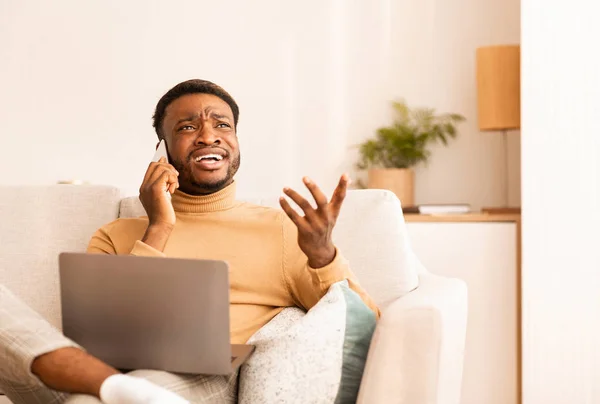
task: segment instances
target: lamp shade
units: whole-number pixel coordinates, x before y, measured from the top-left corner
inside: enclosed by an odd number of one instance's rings
[[[478,48],[476,52],[477,86],[478,108],[478,122],[481,131],[520,129],[520,45],[501,45]]]

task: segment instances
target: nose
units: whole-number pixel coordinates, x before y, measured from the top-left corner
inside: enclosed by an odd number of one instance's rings
[[[208,124],[204,124],[198,134],[196,141],[195,140],[196,145],[203,145],[208,146],[213,145],[217,145],[221,143],[218,133]]]

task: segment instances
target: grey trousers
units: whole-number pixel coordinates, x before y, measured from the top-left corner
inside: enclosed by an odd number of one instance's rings
[[[55,391],[45,386],[31,371],[31,364],[36,357],[60,348],[79,346],[64,336],[61,332],[48,323],[45,319],[34,311],[5,287],[0,284],[0,391],[16,404],[97,404],[102,402],[96,398],[85,395],[75,395]],[[129,373],[130,375],[144,378],[152,382],[178,394],[193,403],[237,403],[237,374],[228,377],[199,375],[195,376],[174,374],[162,371],[148,370],[137,370]]]

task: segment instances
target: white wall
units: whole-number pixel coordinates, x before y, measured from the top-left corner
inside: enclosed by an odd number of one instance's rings
[[[461,137],[447,149],[436,148],[429,167],[418,169],[416,196],[419,203],[467,201],[475,206],[501,204],[502,152],[499,134],[482,134],[477,130],[474,67],[475,48],[481,45],[519,42],[519,0],[379,0],[375,1],[311,0],[300,2],[269,0],[212,2],[188,0],[165,2],[160,0],[84,2],[78,1],[0,0],[0,136],[6,146],[0,168],[12,174],[0,177],[0,184],[46,184],[73,178],[118,185],[135,194],[156,141],[149,121],[157,99],[175,83],[193,77],[210,79],[230,90],[241,106],[240,138],[243,155],[239,181],[241,194],[278,192],[283,185],[299,186],[301,175],[311,175],[329,191],[343,171],[352,171],[357,154],[352,146],[372,135],[376,128],[389,123],[389,100],[403,96],[409,103],[465,114],[469,122],[461,126]],[[511,171],[511,203],[519,204],[519,166],[514,164]],[[511,135],[511,157],[518,163],[518,133]]]
[[[458,202],[472,203],[473,207],[502,205],[505,201],[502,183],[505,162],[501,134],[494,132],[483,133],[478,130],[475,71],[475,51],[476,47],[500,44],[518,44],[520,40],[520,0],[401,0],[392,2],[394,27],[392,36],[393,62],[392,84],[395,94],[404,96],[411,105],[435,107],[439,112],[457,112],[466,116],[467,121],[460,126],[460,136],[448,147],[434,147],[434,153],[428,167],[421,167],[417,170],[416,199],[419,203]],[[520,206],[520,135],[517,131],[509,133],[509,205]]]
[[[371,132],[374,124],[381,121],[386,88],[381,70],[386,67],[385,51],[388,15],[385,6],[378,8],[366,2],[344,7],[342,0],[327,1],[281,2],[277,0],[202,2],[197,1],[89,2],[66,0],[55,2],[3,0],[0,4],[0,110],[0,132],[6,147],[2,161],[2,184],[44,184],[72,178],[118,185],[132,192],[137,191],[156,141],[149,119],[160,96],[173,85],[188,78],[198,77],[213,80],[231,92],[241,106],[239,134],[243,156],[239,180],[241,193],[277,193],[285,185],[299,185],[302,174],[312,176],[327,188],[332,188],[338,178],[352,163],[347,157],[350,146],[348,132]]]
[[[556,0],[522,0],[522,107],[523,291],[523,382],[524,404],[553,403],[595,404],[600,402],[600,124],[598,114],[600,103],[600,58],[597,51],[600,28],[597,17],[600,7],[597,2],[567,2]]]

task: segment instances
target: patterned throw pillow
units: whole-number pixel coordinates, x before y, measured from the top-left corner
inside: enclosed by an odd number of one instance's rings
[[[300,403],[304,404],[321,403],[354,403],[357,397],[371,339],[375,328],[376,320],[374,313],[367,307],[356,293],[349,288],[347,282],[343,281],[332,285],[327,294],[306,314],[298,308],[289,308],[284,310],[270,322],[258,331],[247,343],[256,345],[256,350],[241,370],[239,392],[239,404],[264,403]]]

